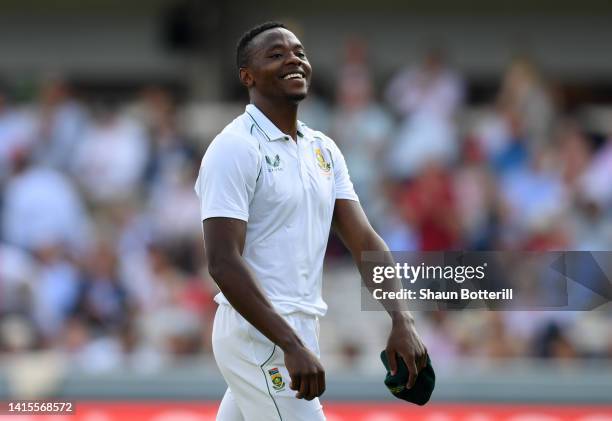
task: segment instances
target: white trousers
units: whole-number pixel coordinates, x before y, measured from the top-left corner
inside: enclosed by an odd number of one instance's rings
[[[284,352],[257,330],[229,305],[220,304],[216,313],[213,328],[213,351],[218,366],[228,386],[217,415],[217,421],[324,421],[325,417],[318,397],[310,401],[295,398],[296,391],[289,389],[290,378],[284,363]],[[320,355],[318,343],[318,319],[314,316],[301,313],[293,313],[283,316],[296,332],[307,347],[318,356]]]

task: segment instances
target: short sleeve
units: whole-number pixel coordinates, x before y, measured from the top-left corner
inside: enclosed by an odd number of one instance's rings
[[[216,217],[227,217],[248,221],[249,215],[249,206],[255,190],[260,164],[260,159],[257,147],[247,139],[232,135],[221,133],[209,146],[203,158],[195,188],[200,202],[200,208],[201,220]]]
[[[337,146],[333,141],[329,140],[332,146],[333,162],[333,167],[335,182],[335,199],[345,199],[359,201],[349,174],[345,159],[339,148]]]

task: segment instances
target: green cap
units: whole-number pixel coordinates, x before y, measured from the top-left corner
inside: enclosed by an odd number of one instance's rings
[[[433,369],[429,355],[427,355],[427,363],[426,367],[419,371],[415,384],[410,390],[405,387],[408,382],[409,374],[407,367],[402,358],[397,355],[397,371],[395,375],[391,375],[386,351],[382,350],[380,357],[387,371],[384,382],[386,386],[394,396],[400,399],[420,405],[424,405],[429,401],[435,386],[435,373]]]

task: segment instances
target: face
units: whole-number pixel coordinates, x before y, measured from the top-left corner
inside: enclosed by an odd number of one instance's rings
[[[299,102],[305,98],[309,87],[312,70],[305,53],[303,46],[293,33],[283,28],[276,28],[263,32],[254,38],[251,45],[249,62],[246,68],[240,68],[240,76],[242,83],[257,94],[270,99],[289,100],[293,102]]]

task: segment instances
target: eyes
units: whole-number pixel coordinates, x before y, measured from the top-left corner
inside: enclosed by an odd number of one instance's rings
[[[280,59],[284,57],[284,54],[276,52],[271,54],[267,57],[274,59]],[[305,52],[301,51],[294,52],[294,54],[302,60],[306,59],[306,55]]]

